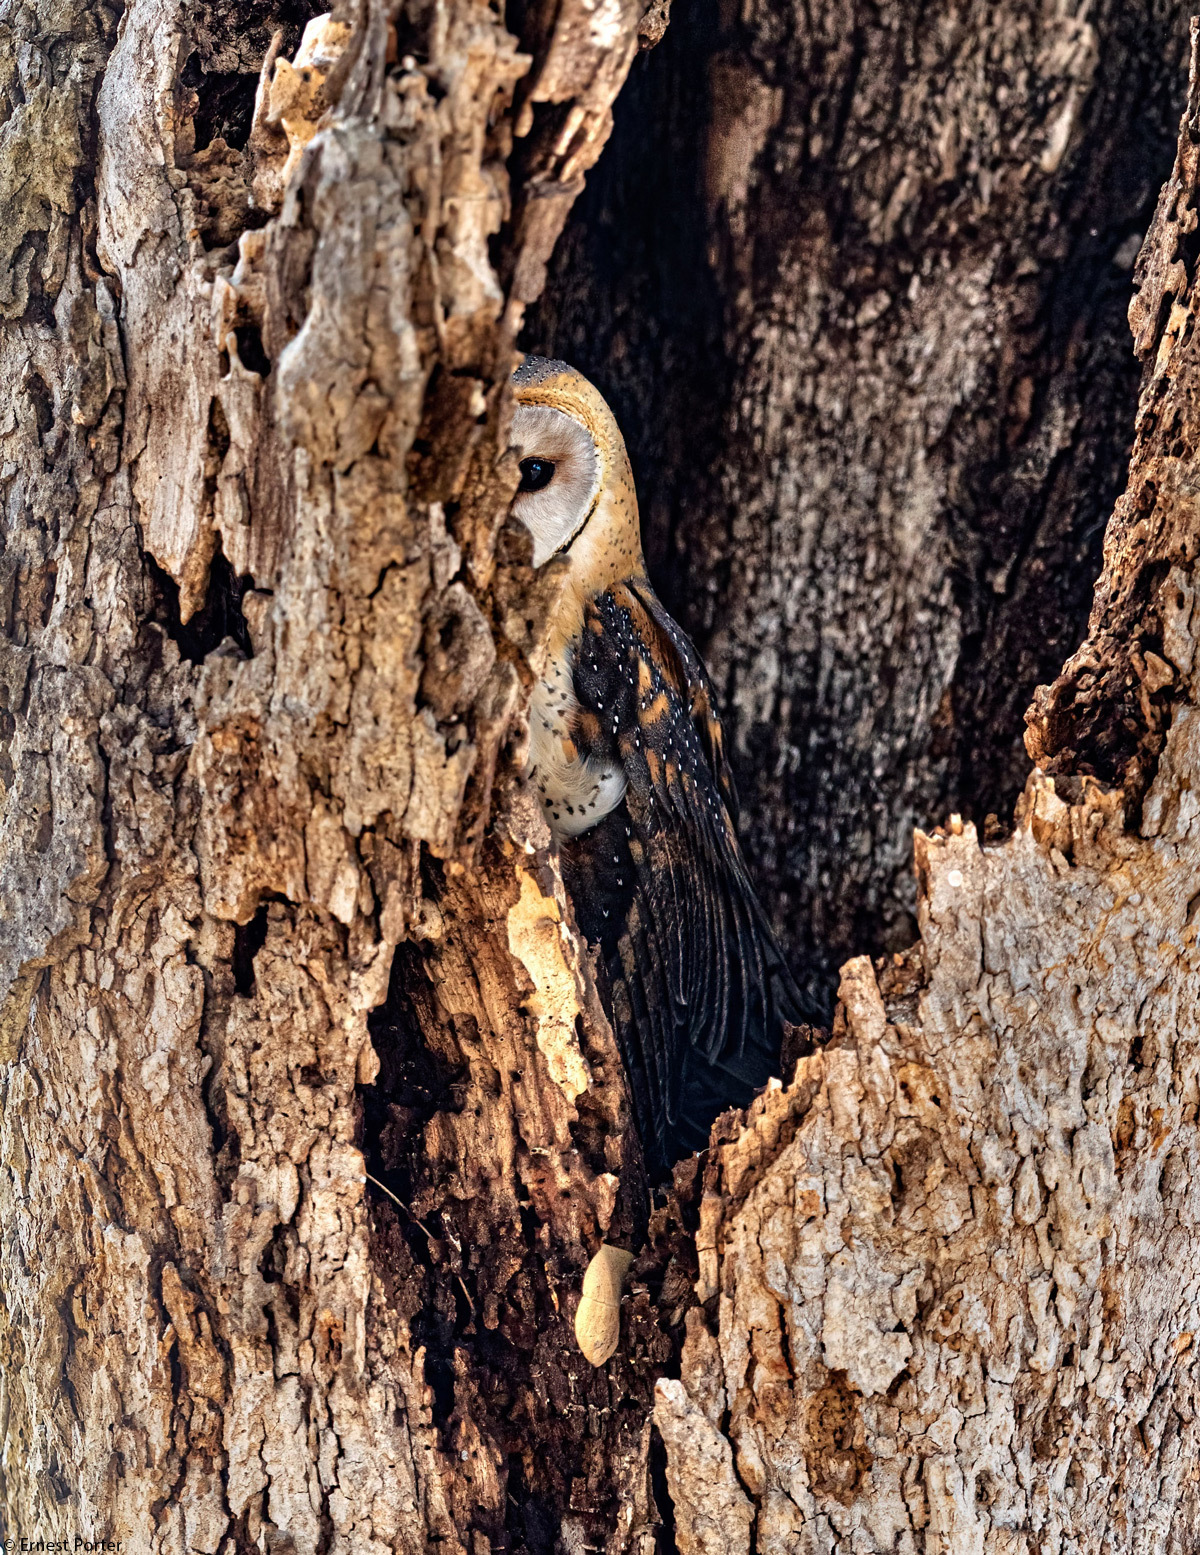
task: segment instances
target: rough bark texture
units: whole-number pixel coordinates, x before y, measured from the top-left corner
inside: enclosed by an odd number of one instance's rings
[[[664,9],[621,0],[518,6],[350,3],[305,40],[304,4],[61,1],[0,7],[0,369],[11,392],[0,408],[0,782],[0,1394],[2,1538],[122,1538],[128,1548],[215,1552],[702,1550],[1099,1548],[1113,1526],[1132,1548],[1181,1549],[1195,1521],[1194,1354],[1195,895],[1192,572],[1194,108],[1144,262],[1136,329],[1149,368],[1130,500],[1117,513],[1087,652],[1039,701],[1030,741],[1061,776],[1032,780],[1013,838],[980,848],[970,825],[919,842],[921,946],[881,971],[851,962],[832,1044],[765,1096],[655,1208],[625,1301],[620,1352],[596,1371],[574,1349],[570,1324],[588,1254],[638,1223],[639,1163],[621,1071],[536,809],[521,786],[523,707],[560,571],[530,572],[528,538],[507,523],[506,383],[518,334],[638,44],[661,35]],[[691,205],[663,262],[717,233],[712,264],[672,271],[689,300],[662,306],[635,267],[598,345],[632,365],[616,403],[650,469],[650,526],[676,596],[693,566],[745,769],[761,768],[751,842],[794,809],[770,884],[795,946],[862,944],[887,914],[911,817],[981,769],[969,733],[995,724],[998,795],[1020,675],[983,680],[1017,614],[1082,586],[1071,555],[1115,479],[1122,373],[1083,398],[1090,363],[1117,361],[1100,274],[1140,220],[1150,162],[1174,11],[1071,16],[1012,5],[970,11],[758,12],[685,37],[660,111],[682,155],[711,89],[707,206]],[[693,385],[642,419],[660,364]],[[950,753],[929,753],[935,709],[959,704]],[[1116,203],[1088,248],[1085,210],[1110,186]],[[682,319],[692,345],[660,351],[655,330]],[[1054,310],[1062,276],[1084,276],[1064,318]],[[1016,518],[992,496],[1010,460]],[[1021,675],[1059,670],[1051,647]],[[591,276],[578,232],[565,253]]]
[[[827,1000],[846,955],[903,948],[916,934],[910,831],[954,812],[1007,825],[1026,776],[1022,716],[1037,683],[1051,680],[1083,636],[1105,522],[1123,482],[1138,381],[1124,317],[1133,262],[1171,160],[1186,71],[1186,4],[1145,1],[1073,5],[773,0],[737,5],[686,6],[620,98],[614,139],[569,224],[526,339],[588,369],[619,409],[643,494],[652,569],[668,604],[696,638],[718,683],[743,801],[743,839],[784,942]]]
[[[656,1418],[665,1440],[680,1551],[1005,1551],[1193,1550],[1200,1522],[1200,1382],[1197,1378],[1200,1070],[1200,972],[1195,911],[1200,894],[1200,719],[1194,572],[1200,528],[1188,474],[1200,442],[1194,248],[1200,83],[1195,52],[1177,163],[1142,252],[1131,320],[1146,365],[1130,484],[1111,525],[1087,643],[1032,712],[1031,746],[1055,754],[1059,777],[1030,776],[1010,839],[989,847],[968,822],[916,839],[920,944],[875,966],[864,956],[844,966],[838,1019],[828,1048],[799,1062],[792,1086],[767,1093],[710,1163],[700,1209],[698,1307],[690,1312],[680,1380],[660,1382]],[[1080,772],[1115,760],[1123,752],[1127,787],[1113,790]]]
[[[624,1548],[644,1514],[651,1363],[627,1349],[623,1372],[590,1374],[570,1342],[570,1310],[586,1260],[612,1219],[628,1129],[620,1064],[569,933],[540,815],[519,789],[522,690],[536,671],[540,625],[562,573],[531,574],[527,538],[504,529],[516,468],[503,431],[514,338],[563,218],[610,129],[609,108],[636,47],[637,5],[530,7],[521,24],[529,55],[489,7],[349,6],[299,47],[307,8],[133,0],[124,10],[63,2],[5,9],[3,375],[17,390],[3,410],[3,978],[4,1537],[54,1537],[67,1505],[77,1533],[177,1551],[551,1548],[574,1516]],[[362,1149],[412,1202],[368,1206]],[[394,946],[404,940],[393,1000],[387,1001]],[[384,1005],[372,1046],[366,1015]]]

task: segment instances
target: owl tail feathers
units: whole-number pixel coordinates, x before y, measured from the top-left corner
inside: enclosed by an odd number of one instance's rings
[[[665,1136],[646,1152],[651,1176],[657,1178],[667,1175],[676,1160],[707,1147],[712,1124],[725,1110],[746,1108],[772,1077],[783,1078],[784,1027],[808,1027],[814,1016],[809,1002],[795,983],[772,937],[763,944],[767,992],[767,1017],[747,1024],[740,1050],[725,1051],[713,1061],[695,1046],[685,1052],[672,1119],[666,1124]]]
[[[667,1175],[676,1160],[707,1147],[711,1125],[726,1109],[747,1107],[757,1093],[780,1068],[781,1025],[776,1021],[768,1028],[747,1033],[740,1051],[725,1053],[714,1063],[694,1048],[685,1054],[673,1118],[667,1125],[659,1159],[649,1163],[652,1175]]]
[[[779,947],[761,904],[755,899],[754,903],[761,951],[764,962],[769,1003],[776,1025],[782,1020],[793,1026],[821,1024],[822,1016],[818,1001],[799,986]]]

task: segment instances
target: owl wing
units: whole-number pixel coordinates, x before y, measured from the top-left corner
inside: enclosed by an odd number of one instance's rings
[[[575,657],[574,687],[580,710],[576,741],[580,754],[602,764],[619,763],[627,780],[623,803],[592,829],[562,844],[563,870],[584,935],[602,947],[614,1020],[623,1051],[648,1164],[660,1173],[687,1151],[704,1147],[714,1116],[729,1106],[744,1105],[778,1068],[782,1019],[801,1020],[800,1000],[747,875],[733,826],[734,795],[708,679],[691,643],[642,581],[629,581],[590,602]]]

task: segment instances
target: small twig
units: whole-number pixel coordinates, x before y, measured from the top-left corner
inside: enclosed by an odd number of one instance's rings
[[[369,1173],[364,1172],[365,1179],[383,1192],[402,1210],[412,1223],[421,1229],[430,1241],[439,1240],[397,1195],[384,1184]]]
[[[382,1191],[404,1212],[411,1222],[422,1230],[430,1242],[439,1240],[397,1195],[384,1184],[369,1173],[364,1172],[365,1179]],[[474,1303],[461,1275],[456,1272],[455,1276],[466,1299],[473,1319],[477,1316]],[[461,1244],[448,1232],[448,1238],[461,1252]]]

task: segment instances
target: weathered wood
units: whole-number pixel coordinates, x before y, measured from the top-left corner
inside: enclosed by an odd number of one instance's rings
[[[1186,475],[1197,454],[1194,263],[1179,241],[1195,222],[1195,125],[1200,99],[1194,25],[1192,76],[1177,165],[1138,265],[1143,287],[1130,315],[1146,366],[1130,488],[1110,525],[1090,641],[1037,706],[1032,742],[1047,741],[1045,708],[1070,726],[1073,687],[1082,705],[1076,729],[1119,728],[1130,735],[1125,790],[1069,769],[1105,743],[1085,736],[1057,756],[1060,777],[1030,776],[1010,839],[983,846],[970,823],[916,838],[920,944],[875,966],[861,957],[843,967],[838,1021],[828,1048],[799,1062],[792,1086],[767,1092],[711,1165],[700,1215],[700,1307],[690,1312],[680,1380],[660,1383],[656,1417],[665,1438],[681,1555],[711,1550],[1002,1551],[1190,1550],[1200,1518],[1197,1334],[1200,1330],[1200,1164],[1200,957],[1196,945],[1200,844],[1193,793],[1200,781],[1193,572],[1199,529]]]
[[[910,833],[959,811],[983,830],[990,812],[1006,827],[1026,776],[1023,715],[1037,683],[1052,681],[1084,635],[1106,519],[1124,483],[1139,374],[1125,323],[1134,260],[1171,164],[1185,84],[1189,6],[1181,0],[1099,0],[1085,10],[1021,0],[890,0],[877,8],[843,0],[718,4],[687,6],[618,100],[616,134],[563,234],[545,296],[531,315],[530,346],[575,361],[603,390],[625,429],[641,495],[651,576],[672,613],[695,638],[714,676],[742,800],[744,846],[783,943],[831,1007],[839,966],[849,955],[904,948],[916,933]]]
[[[3,1329],[6,1536],[51,1537],[67,1504],[80,1532],[152,1549],[483,1550],[571,1510],[629,1532],[643,1504],[650,1372],[627,1419],[570,1437],[543,1479],[535,1455],[556,1414],[599,1408],[570,1334],[569,1302],[614,1213],[627,1110],[615,1049],[569,931],[541,817],[513,782],[522,757],[522,690],[536,673],[540,624],[559,576],[531,574],[527,541],[504,530],[516,469],[504,432],[515,336],[565,214],[610,129],[610,105],[638,44],[635,2],[528,9],[524,52],[493,10],[465,4],[400,13],[366,0],[301,33],[305,12],[134,0],[122,11],[64,3],[11,14],[1,175],[22,197],[6,207],[5,376],[18,390],[4,412],[3,878]],[[365,1182],[363,1148],[386,1176],[395,1163],[367,1125],[398,999],[430,1010],[428,1064],[453,1051],[455,1105],[407,1122],[402,1143],[423,1165],[404,1214]],[[489,1345],[508,1348],[511,1375],[549,1344],[561,1397],[500,1439],[498,1401],[476,1408]],[[395,945],[408,956],[373,1046],[366,1018],[386,1003]],[[403,1112],[403,1075],[384,1104]],[[454,1402],[439,1405],[443,1362]]]
[[[1193,156],[1188,135],[1144,257],[1137,329],[1148,362],[1131,506],[1113,526],[1091,639],[1100,692],[1068,677],[1040,699],[1031,739],[1058,772],[1031,780],[1014,836],[1000,846],[959,825],[918,841],[921,945],[881,969],[851,961],[832,1043],[720,1132],[707,1161],[648,1206],[619,1063],[522,769],[526,692],[560,571],[530,572],[528,539],[504,520],[516,470],[505,448],[505,388],[519,330],[638,44],[661,35],[664,6],[528,6],[517,39],[487,7],[348,4],[304,39],[304,7],[134,0],[122,10],[61,0],[4,16],[0,167],[3,544],[0,554],[0,978],[0,1331],[5,1539],[79,1533],[175,1551],[648,1550],[671,1517],[679,1550],[1100,1548],[1113,1529],[1134,1548],[1176,1550],[1196,1523],[1194,1356],[1195,882],[1191,462]],[[746,153],[800,110],[729,59],[716,72],[730,123],[714,126],[711,198],[736,230],[764,162]],[[1088,26],[1056,15],[1021,36],[1055,113],[1032,156],[1046,190],[1095,66]],[[613,1358],[593,1370],[572,1339],[583,1268],[606,1237],[638,1242]],[[990,20],[961,56],[962,133],[942,150],[983,187],[965,82],[996,36]],[[892,877],[904,804],[863,822],[880,844],[859,882]],[[868,306],[856,350],[904,360]],[[1121,762],[1101,766],[1092,734],[1127,717]],[[774,392],[749,350],[736,406]],[[752,339],[761,307],[736,292],[731,327]],[[828,349],[832,382],[875,359]],[[938,422],[945,396],[917,386],[918,421]],[[946,284],[975,323],[968,262]],[[885,226],[887,178],[858,193]],[[714,508],[679,530],[698,555]],[[748,446],[732,426],[720,460],[737,469]],[[829,451],[799,418],[782,441]],[[763,601],[737,585],[740,631]],[[1003,206],[1016,250],[1024,195]],[[923,572],[896,617],[929,601]]]

